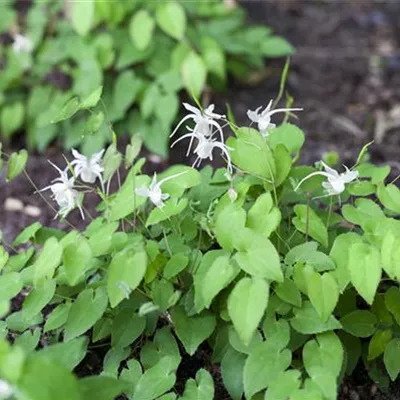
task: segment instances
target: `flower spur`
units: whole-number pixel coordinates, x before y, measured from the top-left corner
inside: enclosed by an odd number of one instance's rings
[[[277,113],[296,111],[302,111],[302,108],[288,108],[272,109],[273,101],[272,99],[264,110],[260,112],[262,106],[258,107],[255,111],[247,110],[247,114],[250,120],[258,125],[258,129],[263,137],[267,137],[270,133],[268,131],[276,126],[275,124],[271,123],[271,116]]]
[[[149,186],[150,187],[143,186],[135,190],[135,193],[140,196],[149,198],[152,203],[157,207],[161,208],[164,207],[164,200],[166,200],[171,196],[166,193],[162,193],[161,186],[164,183],[169,180],[178,177],[188,172],[186,171],[169,176],[157,182],[157,176],[154,172],[153,178]]]

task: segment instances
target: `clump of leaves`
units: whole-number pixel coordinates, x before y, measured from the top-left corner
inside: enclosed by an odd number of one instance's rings
[[[115,0],[111,2],[90,0],[80,1],[50,1],[34,0],[26,12],[18,16],[15,1],[3,0],[0,6],[1,16],[0,33],[5,33],[6,45],[0,48],[2,72],[0,84],[0,134],[5,141],[18,131],[25,131],[28,147],[44,150],[56,137],[66,149],[81,146],[84,154],[91,154],[103,147],[110,139],[108,124],[113,123],[117,132],[131,135],[138,134],[143,136],[147,149],[166,157],[168,148],[168,134],[179,110],[179,97],[184,89],[198,98],[207,86],[217,90],[226,87],[228,74],[244,79],[251,72],[264,69],[264,58],[290,55],[294,50],[289,43],[264,26],[246,26],[246,14],[240,6],[229,7],[223,0],[185,1],[136,1]],[[61,121],[59,125],[51,125],[63,105],[66,113],[71,115],[79,109],[90,110],[90,119],[80,113],[75,118]],[[102,84],[104,101],[96,107],[93,102],[99,93],[93,92]]]
[[[93,159],[80,158],[79,154],[59,172],[67,174],[71,186],[49,186],[65,217],[84,202],[74,191],[83,195],[90,190],[99,194],[98,214],[83,231],[71,229],[67,232],[47,228],[35,223],[20,233],[12,244],[0,248],[1,321],[0,364],[1,385],[18,399],[39,400],[97,398],[110,400],[121,394],[130,399],[214,399],[215,370],[220,370],[224,387],[233,399],[336,399],[338,386],[345,375],[351,374],[358,363],[363,363],[371,377],[384,387],[399,374],[400,291],[398,287],[400,258],[400,191],[393,183],[387,182],[391,167],[365,163],[366,146],[361,152],[356,164],[340,173],[322,161],[315,166],[296,165],[305,140],[303,131],[289,122],[275,127],[271,122],[271,114],[263,113],[262,132],[250,127],[239,127],[211,108],[200,109],[189,107],[195,126],[181,137],[188,140],[189,150],[195,157],[195,164],[221,151],[229,167],[214,171],[209,165],[199,170],[178,164],[151,178],[140,171],[146,160],[136,158],[140,144],[132,142],[124,155],[117,151],[115,144]],[[208,361],[192,377],[176,386],[177,371],[184,357],[194,356],[203,343],[202,352],[208,353]],[[106,352],[99,374],[78,379],[75,373],[99,347]],[[122,164],[129,170],[118,191],[111,193],[108,188]],[[219,133],[224,119],[234,133],[227,141]],[[23,299],[21,308],[10,308],[15,296]]]

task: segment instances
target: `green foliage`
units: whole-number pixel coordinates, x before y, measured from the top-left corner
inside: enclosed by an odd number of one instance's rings
[[[118,135],[140,136],[150,151],[166,157],[168,150],[168,133],[179,112],[179,104],[185,88],[189,95],[201,96],[207,86],[214,90],[221,90],[226,86],[228,74],[245,81],[252,72],[257,72],[265,68],[264,59],[291,55],[295,50],[285,39],[273,35],[269,28],[262,26],[248,26],[244,9],[239,5],[230,8],[223,0],[207,0],[200,2],[172,1],[150,2],[143,0],[128,1],[116,0],[108,4],[92,0],[65,2],[60,0],[50,1],[34,0],[18,18],[12,1],[4,1],[1,7],[0,33],[11,38],[18,32],[28,40],[28,46],[14,52],[12,39],[2,49],[2,77],[0,83],[0,99],[7,98],[6,102],[0,102],[0,137],[6,141],[19,132],[25,133],[28,147],[42,151],[55,139],[65,148],[80,147],[84,153],[90,154],[112,141],[113,127]],[[102,101],[98,103],[100,91],[104,94]],[[89,112],[92,117],[86,121]]]
[[[214,399],[218,382],[212,372],[220,367],[223,384],[233,399],[335,400],[341,380],[362,361],[371,377],[395,380],[400,372],[400,325],[399,254],[400,234],[397,187],[385,181],[390,170],[361,162],[356,166],[360,180],[346,183],[338,201],[335,196],[321,196],[321,180],[314,168],[296,165],[305,138],[299,128],[285,124],[271,129],[271,135],[263,136],[255,129],[236,127],[227,152],[235,168],[230,175],[225,168],[214,171],[209,167],[200,170],[177,164],[152,178],[141,171],[145,160],[136,160],[142,142],[134,138],[124,153],[119,152],[116,141],[108,147],[102,160],[102,180],[83,188],[98,195],[97,213],[84,230],[72,229],[68,232],[42,227],[38,222],[26,227],[15,239],[11,246],[4,242],[0,248],[0,309],[3,319],[0,324],[0,378],[15,388],[16,398],[43,399],[65,398],[68,389],[68,399],[93,398],[111,400],[122,394],[129,399]],[[84,361],[97,347],[101,348],[102,372],[89,377],[77,378]],[[185,383],[178,379],[186,361],[200,356],[208,359]],[[183,27],[172,25],[168,10],[160,10],[155,22],[171,36],[180,34]],[[100,103],[101,89],[96,89],[79,106],[79,110]],[[1,155],[15,173],[22,171],[24,163],[15,160],[19,155]],[[76,107],[73,102],[58,115],[68,124]],[[120,184],[114,193],[107,187],[114,180]],[[368,186],[366,191],[353,188],[356,184]],[[140,13],[133,23],[142,23]]]

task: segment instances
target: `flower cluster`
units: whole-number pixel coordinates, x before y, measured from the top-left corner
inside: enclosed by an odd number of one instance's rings
[[[75,208],[79,209],[83,220],[84,219],[84,215],[81,204],[82,200],[82,192],[77,191],[76,179],[80,178],[83,182],[93,184],[97,178],[100,182],[103,189],[104,187],[102,176],[103,168],[101,164],[104,150],[94,154],[89,158],[81,154],[77,150],[72,150],[72,153],[75,158],[64,170],[62,170],[50,161],[48,162],[59,172],[60,176],[52,181],[52,184],[40,190],[41,191],[51,190],[52,194],[52,199],[56,202],[59,207],[58,215],[64,218],[68,215],[69,212]],[[69,177],[68,173],[70,168],[70,165],[73,170],[73,176]]]
[[[195,123],[193,127],[186,126],[188,131],[172,143],[171,147],[182,140],[190,139],[186,155],[189,156],[192,150],[196,157],[193,163],[192,168],[199,167],[204,159],[213,160],[213,151],[218,148],[227,161],[227,176],[232,181],[233,169],[230,153],[231,149],[224,143],[224,136],[223,129],[226,124],[221,126],[220,121],[226,121],[225,115],[214,113],[214,104],[204,109],[197,108],[186,103],[182,103],[189,113],[180,121],[170,137],[174,136],[179,128],[186,121],[191,120]],[[77,190],[76,179],[80,178],[83,182],[93,184],[98,179],[104,192],[104,184],[102,174],[104,170],[102,163],[104,149],[88,158],[73,149],[74,159],[63,171],[51,162],[49,163],[59,172],[60,176],[53,180],[52,184],[42,189],[41,191],[51,190],[53,198],[59,206],[59,215],[66,217],[71,210],[78,207],[84,220],[84,215],[81,205],[82,193]],[[295,189],[297,191],[304,181],[316,175],[322,175],[328,179],[322,184],[327,196],[340,195],[345,189],[345,184],[352,182],[358,177],[358,172],[347,169],[344,173],[340,173],[321,162],[325,171],[314,172],[302,179]],[[251,121],[257,124],[258,129],[261,135],[268,140],[269,130],[275,127],[270,118],[276,113],[298,111],[302,108],[290,108],[272,109],[272,99],[263,111],[261,106],[254,111],[249,110],[247,114]],[[170,176],[158,181],[155,173],[150,185],[140,187],[135,190],[136,195],[148,198],[152,204],[159,208],[165,207],[164,201],[170,197],[168,193],[163,193],[161,187],[166,181],[173,179],[185,173],[184,172]],[[232,187],[230,198],[233,202],[236,194]],[[73,170],[73,177],[68,176],[69,169]]]

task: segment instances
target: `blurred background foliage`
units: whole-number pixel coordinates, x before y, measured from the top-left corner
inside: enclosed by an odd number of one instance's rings
[[[84,153],[93,153],[111,139],[111,129],[118,134],[141,135],[148,150],[165,157],[168,151],[168,137],[179,110],[181,98],[192,96],[200,98],[211,91],[223,91],[232,79],[246,80],[251,72],[264,70],[266,58],[290,55],[295,50],[284,38],[275,35],[267,26],[248,25],[245,12],[236,2],[217,0],[187,1],[157,1],[135,0],[96,1],[40,0],[26,1],[2,0],[0,4],[0,131],[3,142],[24,134],[27,147],[43,151],[51,143],[56,142],[64,148],[80,147]],[[51,124],[71,97],[83,100],[102,84],[102,99],[96,108],[89,111],[91,115],[87,123],[81,112],[72,119],[56,124]],[[32,42],[32,50],[16,51],[14,45],[18,34]]]

